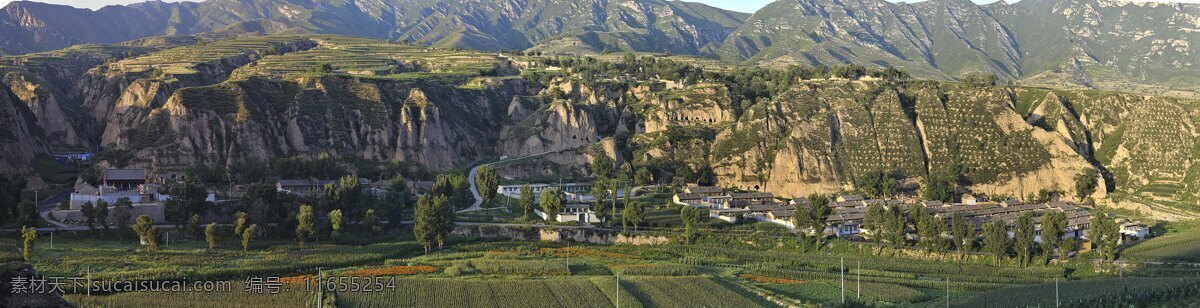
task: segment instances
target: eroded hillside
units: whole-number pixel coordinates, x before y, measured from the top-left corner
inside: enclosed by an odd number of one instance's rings
[[[181,47],[129,47],[105,57],[52,57],[60,70],[37,70],[33,61],[11,61],[4,83],[9,102],[18,102],[7,115],[28,125],[6,127],[6,170],[27,172],[28,160],[59,149],[98,146],[105,165],[149,167],[164,173],[197,164],[226,165],[328,154],[347,162],[405,162],[435,170],[461,168],[481,160],[549,153],[546,160],[506,170],[509,176],[542,176],[564,172],[587,175],[587,161],[596,155],[608,155],[631,170],[645,169],[656,182],[711,181],[723,186],[772,191],[784,196],[861,189],[865,179],[880,172],[898,178],[903,190],[914,193],[935,173],[949,173],[962,188],[993,196],[1023,197],[1051,190],[1073,200],[1077,175],[1095,169],[1102,185],[1091,197],[1102,202],[1151,204],[1166,209],[1188,208],[1198,195],[1198,110],[1196,101],[1096,91],[1067,91],[1019,87],[985,87],[958,83],[909,81],[890,75],[856,81],[830,78],[820,70],[743,67],[704,68],[662,57],[580,58],[457,51],[339,36],[270,36],[240,38]]]

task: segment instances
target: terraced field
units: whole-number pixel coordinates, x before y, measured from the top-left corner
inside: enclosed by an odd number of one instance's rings
[[[929,164],[932,171],[958,164],[965,168],[964,173],[973,182],[986,183],[1009,176],[1036,170],[1050,161],[1050,155],[1043,146],[1030,136],[1029,132],[1015,131],[1001,127],[993,117],[1004,112],[1008,105],[1007,95],[999,92],[970,91],[950,86],[942,89],[944,96],[929,92],[929,88],[917,90],[915,106],[929,152]]]
[[[164,74],[175,75],[184,75],[200,73],[201,65],[210,64],[234,57],[259,57],[264,55],[309,48],[316,44],[306,37],[300,36],[265,36],[232,39],[205,44],[174,48],[130,59],[123,60],[113,64],[113,68],[133,72],[140,72],[155,69],[161,70]]]
[[[242,68],[234,76],[263,76],[287,78],[317,74],[313,69],[328,63],[335,73],[367,78],[380,78],[410,80],[419,80],[436,77],[457,77],[464,78],[485,75],[496,75],[498,70],[502,70],[508,67],[507,62],[493,54],[471,51],[459,51],[436,49],[422,46],[399,44],[361,38],[334,36],[319,36],[311,38],[319,44],[314,48],[303,51],[265,57],[254,65]]]

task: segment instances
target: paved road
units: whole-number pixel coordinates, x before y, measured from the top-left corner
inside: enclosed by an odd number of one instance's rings
[[[476,182],[476,175],[479,167],[494,165],[502,163],[520,160],[573,149],[592,145],[595,143],[590,143],[584,145],[562,149],[553,150],[519,157],[502,159],[497,161],[481,164],[474,167],[468,172],[468,180],[470,185],[470,189],[475,199],[474,203],[468,208],[458,211],[460,213],[483,210],[481,207],[483,200],[479,192]]]

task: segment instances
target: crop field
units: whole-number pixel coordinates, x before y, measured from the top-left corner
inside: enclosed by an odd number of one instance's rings
[[[302,287],[294,285],[285,285],[276,293],[267,292],[259,293],[253,293],[245,291],[245,284],[240,281],[228,281],[233,288],[220,292],[127,292],[105,295],[65,294],[64,298],[73,305],[85,307],[240,307],[316,307],[317,297],[316,291],[307,291]]]
[[[1196,290],[1200,285],[1200,279],[1192,277],[1186,278],[1161,278],[1128,277],[1059,282],[1058,287],[1059,299],[1064,306],[1093,306],[1100,302],[1109,302],[1113,306],[1120,306],[1118,300],[1131,300],[1135,303],[1151,299],[1160,299],[1188,293],[1195,295]],[[1051,283],[1002,289],[981,293],[968,300],[958,303],[965,307],[1055,307],[1055,285]]]
[[[736,289],[709,278],[701,277],[622,277],[621,285],[632,293],[639,299],[644,306],[671,307],[748,307],[765,306],[769,304],[742,290]]]
[[[327,269],[379,263],[390,258],[410,257],[420,253],[420,246],[411,242],[391,242],[360,246],[325,244],[300,250],[292,243],[269,242],[255,247],[250,252],[244,252],[231,240],[224,242],[216,252],[207,252],[200,241],[174,243],[155,253],[134,252],[138,246],[132,236],[125,237],[126,241],[114,240],[89,240],[85,238],[75,238],[61,234],[52,250],[45,243],[36,247],[34,265],[43,275],[65,277],[81,277],[89,272],[94,279],[109,280],[166,280],[186,277],[192,279],[240,279],[252,275],[280,275],[312,271],[319,267]]]
[[[338,304],[350,307],[538,307],[592,307],[613,305],[608,296],[597,287],[591,280],[580,278],[563,278],[559,279],[484,280],[436,279],[399,279],[394,290],[379,292],[345,293],[338,295]]]
[[[1149,239],[1125,249],[1121,253],[1123,258],[1136,260],[1157,261],[1196,262],[1200,262],[1200,233],[1195,232],[1200,225],[1193,223],[1183,223],[1185,224],[1170,227],[1171,231],[1165,235]]]
[[[136,72],[157,68],[167,74],[182,75],[198,73],[196,66],[201,64],[224,60],[229,58],[249,55],[253,53],[263,54],[273,49],[280,49],[286,45],[308,42],[307,37],[295,36],[266,36],[262,37],[247,37],[215,42],[207,44],[174,48],[130,59],[123,60],[113,64],[113,67],[124,70]]]
[[[868,301],[878,301],[894,303],[908,303],[917,302],[929,299],[929,295],[917,289],[893,284],[865,282],[859,284],[850,279],[846,283],[846,298],[858,299]],[[819,280],[788,283],[756,283],[755,285],[779,294],[798,300],[813,302],[831,302],[840,300],[840,282],[836,280]],[[858,292],[861,288],[861,298]]]
[[[740,240],[717,243],[712,239],[689,245],[673,243],[652,246],[573,244],[532,241],[488,241],[467,239],[448,246],[446,250],[421,256],[422,248],[410,242],[383,239],[373,244],[320,244],[301,250],[287,240],[265,240],[245,254],[224,241],[216,252],[206,252],[198,241],[176,242],[159,252],[145,253],[129,240],[101,239],[95,242],[63,234],[53,250],[41,245],[35,253],[35,264],[45,275],[75,277],[90,271],[95,280],[216,280],[240,283],[248,277],[284,277],[285,285],[310,279],[319,266],[328,275],[340,277],[383,277],[397,280],[396,287],[368,292],[325,292],[339,304],[357,307],[580,307],[613,306],[619,297],[623,306],[670,307],[749,307],[776,306],[776,302],[825,304],[839,300],[843,270],[847,298],[858,298],[868,304],[899,305],[941,305],[948,288],[950,301],[966,306],[1001,303],[1005,306],[1048,305],[1044,300],[1058,278],[1064,298],[1078,304],[1116,292],[1131,298],[1162,295],[1160,289],[1183,295],[1200,285],[1192,277],[1172,277],[1111,279],[1080,262],[1045,266],[1017,267],[992,265],[989,258],[961,257],[949,258],[875,252],[867,245],[837,242],[815,253],[774,245],[757,246]],[[88,297],[77,293],[66,296],[73,303],[84,305],[107,305],[113,303],[207,307],[203,292],[168,295],[149,293],[123,293]],[[269,295],[247,294],[238,287],[222,299],[225,306],[309,306],[316,294],[311,290]],[[986,301],[999,296],[1013,303]],[[1139,275],[1156,273],[1142,270]]]
[[[242,68],[236,75],[242,76],[251,75],[282,77],[308,76],[313,74],[312,69],[324,64],[329,64],[334,72],[360,77],[411,80],[425,79],[433,77],[471,77],[481,75],[486,71],[505,66],[504,62],[493,54],[471,51],[457,51],[438,49],[421,46],[390,43],[360,38],[335,36],[319,36],[312,38],[319,43],[317,47],[303,51],[265,57],[252,66]]]

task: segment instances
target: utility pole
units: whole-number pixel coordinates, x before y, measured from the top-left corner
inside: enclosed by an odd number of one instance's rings
[[[317,307],[319,308],[323,308],[323,304],[324,298],[323,299],[324,284],[322,283],[322,279],[323,275],[321,267],[318,267],[318,274],[317,278],[318,290],[318,302]]]
[[[1059,294],[1058,278],[1056,276],[1055,281],[1055,291],[1056,307],[1061,307],[1061,304]]]
[[[856,300],[862,299],[861,298],[861,261],[857,262],[858,271],[856,274],[856,282],[857,286],[856,293]]]
[[[947,308],[949,307],[950,286],[950,279],[948,276],[946,279],[946,301],[945,303]]]
[[[844,265],[844,257],[840,259],[841,261],[839,270],[840,274],[841,290],[841,303],[845,304],[845,291],[844,270],[845,266]]]
[[[619,303],[620,295],[620,294],[619,274],[615,275],[616,279],[616,293],[615,291],[616,297],[616,308],[620,307]]]

